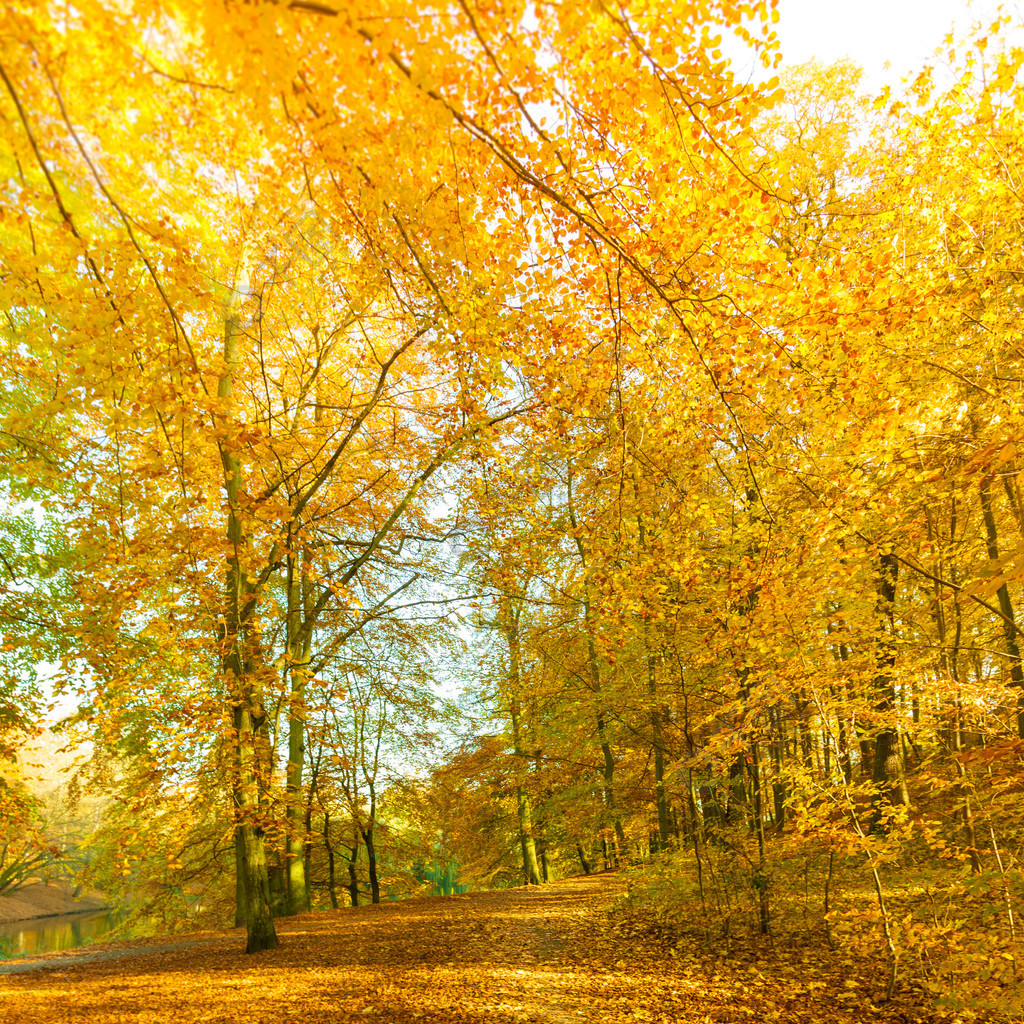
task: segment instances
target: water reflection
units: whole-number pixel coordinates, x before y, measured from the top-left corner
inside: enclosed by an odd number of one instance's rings
[[[123,920],[123,914],[113,911],[100,911],[18,921],[0,924],[0,958],[66,950],[89,944],[112,930]]]

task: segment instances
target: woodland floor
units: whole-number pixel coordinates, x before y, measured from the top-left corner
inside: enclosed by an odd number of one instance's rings
[[[378,1024],[558,1024],[638,1022],[720,1024],[745,1021],[816,1022],[913,1022],[933,1020],[909,993],[881,1008],[872,1002],[883,980],[806,950],[796,953],[668,947],[615,929],[604,912],[623,888],[617,876],[569,878],[544,887],[421,898],[375,906],[316,912],[278,921],[279,948],[246,957],[241,930],[93,947],[0,966],[0,1020],[5,1024],[125,1024],[129,1022],[315,1024],[372,1021]]]

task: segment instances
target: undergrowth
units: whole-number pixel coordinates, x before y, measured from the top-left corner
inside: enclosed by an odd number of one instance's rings
[[[999,1020],[1019,1018],[1024,1012],[1024,995],[1019,984],[1024,963],[1024,946],[1014,909],[1024,898],[1024,879],[1016,865],[991,863],[974,875],[960,858],[925,857],[927,840],[917,828],[915,840],[900,844],[900,857],[892,856],[882,842],[853,854],[810,843],[798,835],[772,838],[767,872],[757,871],[752,840],[734,833],[700,845],[698,861],[693,848],[672,852],[629,870],[627,890],[612,911],[621,926],[670,950],[681,944],[737,951],[743,947],[769,952],[812,950],[841,964],[857,964],[880,975],[888,964],[903,991],[913,989],[939,1012],[970,1019]],[[768,898],[769,931],[762,934],[760,909],[763,886]],[[872,869],[879,871],[881,901]]]

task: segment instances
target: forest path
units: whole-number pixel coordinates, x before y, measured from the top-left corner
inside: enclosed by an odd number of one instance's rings
[[[0,1021],[48,1024],[58,1021],[165,1021],[186,1024],[199,1021],[336,1022],[351,1020],[448,1024],[565,1024],[609,1018],[603,1010],[588,1011],[579,968],[601,912],[621,890],[621,882],[611,875],[565,879],[544,887],[412,899],[404,902],[312,913],[278,921],[280,948],[246,957],[240,930],[179,939],[120,943],[0,964]]]
[[[384,1019],[390,1021],[499,1021],[563,1024],[588,1019],[575,1005],[573,973],[561,969],[568,941],[614,899],[621,886],[612,875],[566,879],[546,887],[472,893],[453,897],[427,897],[396,903],[308,914],[277,921],[281,947],[249,958],[240,953],[241,931],[215,933],[203,938],[113,943],[0,964],[0,975],[35,974],[36,979],[0,990],[0,1020],[176,1020],[289,1020],[293,1009],[304,1020]],[[18,996],[37,990],[44,980],[46,1000],[34,1008]],[[54,997],[64,990],[77,993],[58,1012]],[[168,985],[187,997],[187,1007],[167,992]],[[81,996],[95,990],[96,1001]],[[4,1010],[19,1010],[8,1018]]]
[[[812,980],[803,958],[786,967],[694,948],[690,941],[668,950],[613,929],[604,911],[622,890],[624,881],[612,874],[567,879],[542,887],[413,899],[397,903],[312,913],[278,921],[280,947],[247,957],[241,930],[91,948],[18,963],[19,972],[0,978],[0,1024],[197,1024],[202,1021],[229,1024],[581,1024],[734,1024],[741,1021],[860,1022],[867,1018],[853,1006],[847,1014],[836,1000],[836,987]],[[923,1020],[892,1013],[889,1020]]]
[[[0,962],[0,976],[12,974],[53,970],[61,971],[86,964],[130,957],[147,956],[210,944],[217,939],[195,939],[170,943],[162,941],[152,942],[146,946],[131,942],[115,943],[100,943],[52,953],[18,957]]]

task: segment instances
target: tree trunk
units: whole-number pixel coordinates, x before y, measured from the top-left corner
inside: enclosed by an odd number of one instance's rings
[[[658,824],[657,840],[651,843],[651,852],[655,853],[669,849],[670,815],[664,781],[665,749],[663,727],[663,712],[657,701],[657,663],[651,644],[651,625],[649,617],[644,623],[644,640],[647,658],[648,685],[655,777],[655,801]],[[647,552],[647,530],[643,516],[637,515],[638,535],[641,547]],[[634,474],[634,495],[639,499],[639,482]],[[620,393],[620,414],[621,418],[621,397]]]
[[[853,768],[850,753],[850,745],[846,721],[843,715],[842,705],[837,699],[836,714],[838,733],[837,739],[838,747],[838,756],[846,785],[852,784],[853,774]],[[840,661],[848,661],[848,649],[845,644],[839,644],[837,651]],[[830,688],[833,698],[836,698],[835,688]]]
[[[648,677],[648,691],[651,702],[650,715],[654,753],[655,797],[658,825],[658,836],[656,852],[667,850],[669,846],[670,826],[669,808],[664,780],[665,750],[662,710],[656,703],[657,693],[656,665],[654,656],[648,651],[647,661]]]
[[[728,790],[728,801],[725,809],[724,820],[730,822],[735,821],[734,810],[739,807],[744,821],[749,821],[747,785],[745,765],[747,755],[745,750],[741,750],[733,759],[729,767]],[[742,698],[745,705],[749,696],[744,685],[741,689]]]
[[[602,713],[598,712],[596,723],[600,746],[603,757],[603,792],[606,811],[612,818],[614,831],[616,836],[618,850],[624,851],[627,845],[621,820],[616,810],[613,785],[614,779],[615,762],[607,736],[606,724]]]
[[[325,808],[323,832],[324,844],[328,860],[328,890],[332,908],[337,910],[339,906],[336,885],[335,853],[330,837],[330,816]]]
[[[799,741],[800,757],[802,766],[809,771],[813,768],[813,747],[809,719],[809,702],[795,696],[794,701],[797,719],[797,730]]]
[[[967,845],[967,850],[971,865],[972,874],[980,874],[982,870],[973,815],[970,802],[971,796],[971,789],[968,782],[966,770],[960,758],[961,748],[961,736],[959,723],[960,717],[958,712],[955,727],[956,740],[954,760],[958,780],[957,794],[962,800],[959,811],[963,823],[964,835]]]
[[[514,753],[516,757],[516,788],[517,810],[524,877],[526,884],[540,885],[540,878],[532,821],[532,810],[529,794],[523,783],[525,772],[525,752],[522,740],[521,713],[519,698],[521,683],[520,673],[519,614],[513,612],[511,599],[507,596],[503,599],[502,618],[510,655],[510,676],[509,680],[511,695],[509,707],[512,729]]]
[[[871,832],[884,831],[885,806],[910,805],[906,786],[898,731],[891,721],[896,708],[894,674],[896,651],[893,637],[894,625],[894,612],[899,563],[893,553],[879,555],[876,654],[877,673],[874,682],[874,690],[878,698],[874,709],[879,721],[874,747],[872,769],[873,794],[872,799]]]
[[[546,884],[552,880],[552,876],[547,835],[547,823],[542,814],[533,819],[533,823],[535,838],[535,844],[540,867],[542,881]],[[542,774],[542,767],[541,762],[542,752],[538,741],[536,732],[531,722],[529,730],[529,735],[532,751],[535,777],[539,780]],[[550,790],[545,794],[540,781],[536,781],[534,791],[540,793],[541,806],[544,807],[544,801],[550,798]]]
[[[374,833],[374,827],[372,823],[367,829],[361,830],[363,839],[367,851],[369,883],[370,881],[371,900],[372,904],[380,904],[379,880],[377,873]]]
[[[948,632],[946,614],[939,585],[936,584],[932,609],[937,635],[942,652],[940,659],[941,669],[953,684],[955,695],[949,730],[943,730],[946,734],[947,753],[951,753],[958,779],[957,796],[962,801],[958,812],[963,822],[964,835],[973,875],[982,871],[970,799],[970,790],[965,768],[959,756],[963,748],[960,673],[960,653],[963,626],[958,593],[954,593],[952,603],[954,625],[951,643],[947,638]],[[957,500],[953,496],[950,505],[950,540],[956,540]],[[931,511],[926,509],[926,519],[929,541],[933,543],[939,534]],[[952,564],[946,571],[951,582],[957,583],[956,567]],[[945,575],[940,561],[938,575]]]
[[[576,847],[577,852],[584,874],[589,876],[592,872],[592,866],[583,849],[581,844],[577,842]]]
[[[781,709],[776,704],[773,715],[771,707],[768,712],[771,735],[769,742],[769,751],[773,761],[775,777],[772,782],[773,812],[774,824],[777,829],[781,830],[785,823],[785,810],[786,788],[782,780],[784,743],[782,735],[782,716]]]
[[[238,783],[236,789],[236,842],[241,843],[241,858],[244,906],[241,913],[247,929],[246,953],[273,948],[278,944],[271,911],[270,890],[263,831],[258,822],[258,781],[253,765],[256,755],[251,713],[245,707],[235,707],[238,760],[236,764]]]
[[[241,830],[236,827],[233,841],[235,866],[235,906],[234,927],[238,928],[246,926],[245,914],[246,910],[244,851],[244,840]],[[236,794],[235,799],[235,806],[238,807],[238,798]]]
[[[852,784],[853,772],[848,733],[842,706],[836,687],[830,685],[829,690],[836,707],[837,735],[837,754],[846,784]],[[849,661],[849,651],[847,645],[841,641],[832,645],[832,653],[833,661],[840,665]],[[843,669],[842,676],[842,687],[848,690],[849,684]],[[826,628],[830,634],[833,628],[829,624]]]
[[[1017,735],[1024,740],[1024,669],[1022,665],[1020,648],[1017,640],[1018,632],[1015,622],[1014,611],[1007,586],[1005,582],[998,588],[997,595],[1001,612],[1005,648],[1009,664],[1011,686],[1017,689],[1018,693],[1016,712]],[[990,490],[990,476],[985,476],[980,487],[981,502],[986,530],[988,555],[993,562],[997,562],[999,557],[996,525],[992,509]]]
[[[370,799],[368,825],[362,834],[367,851],[368,863],[368,871],[371,893],[371,903],[380,904],[379,879],[378,881],[375,842],[376,808],[376,792],[374,783],[371,779],[367,779],[370,793]]]
[[[287,873],[279,855],[268,863],[268,876],[271,910],[272,916],[276,918],[286,914],[288,902],[287,881]]]
[[[240,515],[241,461],[227,438],[219,442],[227,511],[224,621],[221,636],[221,666],[232,705],[232,726],[234,734],[234,757],[232,786],[236,839],[241,848],[237,863],[242,867],[243,885],[241,892],[245,906],[240,914],[236,907],[236,920],[243,916],[247,929],[247,954],[278,945],[270,907],[269,885],[262,827],[259,819],[261,786],[257,733],[266,718],[256,694],[253,667],[249,662],[253,641],[249,635],[255,595],[241,560],[248,543]],[[225,312],[224,341],[225,370],[218,382],[218,397],[226,407],[231,401],[234,375],[241,361],[239,308],[242,289],[234,283]]]
[[[535,843],[532,833],[532,821],[529,797],[522,785],[516,787],[517,805],[524,879],[527,884],[540,885],[540,876]]]
[[[770,931],[770,890],[767,864],[759,751],[758,743],[755,738],[750,745],[751,758],[749,768],[751,777],[754,815],[758,848],[758,865],[752,881],[758,896],[760,933],[767,935]]]
[[[286,778],[286,818],[287,822],[286,845],[288,888],[287,914],[292,915],[310,910],[309,894],[306,879],[306,850],[305,809],[303,799],[303,776],[305,753],[305,693],[310,653],[310,641],[303,628],[300,560],[290,551],[287,561],[287,601],[287,659],[291,689],[288,718],[289,733]]]
[[[522,785],[516,787],[517,807],[524,878],[526,884],[540,885],[540,873],[537,859],[535,842],[532,833],[532,823],[529,797]]]
[[[353,834],[353,843],[350,852],[347,868],[349,879],[347,888],[350,900],[350,905],[354,907],[359,906],[359,890],[357,870],[356,866],[359,852],[359,847],[358,832]]]
[[[313,847],[312,836],[312,796],[312,787],[306,804],[304,814],[304,844],[302,860],[303,868],[303,877],[306,894],[306,910],[312,909],[311,900],[311,888],[310,879]]]
[[[569,463],[567,477],[567,506],[577,549],[584,575],[582,604],[584,613],[584,626],[587,638],[588,665],[594,699],[598,705],[596,717],[597,732],[603,759],[603,794],[606,814],[611,817],[619,849],[625,851],[626,845],[623,827],[616,811],[613,787],[615,764],[607,734],[605,718],[600,707],[602,684],[596,648],[590,594],[590,582],[586,579],[587,567],[586,550],[580,535],[572,500],[572,471]]]
[[[619,849],[623,851],[627,848],[621,818],[617,815],[614,793],[614,781],[615,763],[607,733],[606,723],[603,712],[599,709],[596,716],[596,728],[603,760],[602,774],[605,811],[611,817]],[[588,655],[592,682],[596,701],[600,701],[601,685],[600,672],[593,633],[589,600],[584,600],[585,619],[587,627]]]
[[[541,842],[539,856],[542,880],[545,884],[551,881],[551,876],[550,863],[546,844]]]

